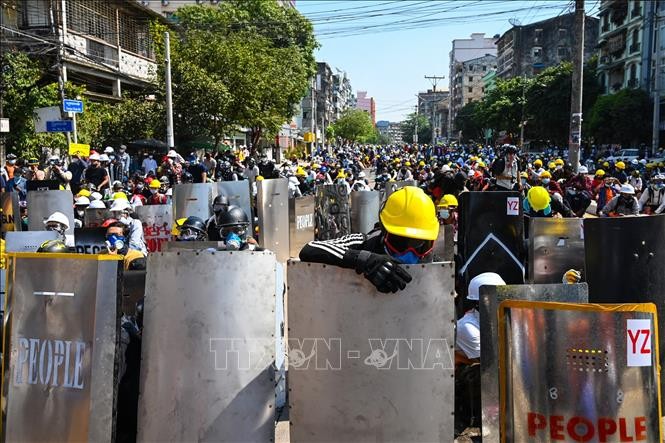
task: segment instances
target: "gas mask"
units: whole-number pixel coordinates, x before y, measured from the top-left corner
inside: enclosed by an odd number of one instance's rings
[[[116,234],[112,234],[106,237],[106,242],[109,249],[114,249],[120,251],[124,250],[126,245],[126,240],[124,236]]]
[[[51,231],[56,232],[60,235],[64,237],[66,229],[65,226],[60,223],[56,222],[49,222],[45,227],[46,232],[47,231]]]

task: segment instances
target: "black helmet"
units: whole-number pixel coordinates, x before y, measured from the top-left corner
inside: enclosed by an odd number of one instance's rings
[[[194,216],[189,216],[183,223],[179,231],[178,240],[185,241],[203,241],[207,240],[206,228],[205,223],[201,218]]]
[[[219,195],[214,198],[213,203],[213,211],[216,215],[217,214],[222,211],[227,210],[229,206],[229,201],[227,196],[222,194]]]
[[[248,216],[242,208],[231,205],[228,209],[217,214],[216,219],[216,226],[218,227],[221,238],[225,239],[231,231],[233,232],[243,239],[245,239],[247,234],[247,230],[250,224]]]
[[[193,182],[193,178],[192,174],[187,171],[184,171],[181,176],[181,179],[182,183],[191,183]]]
[[[62,240],[56,240],[48,240],[42,243],[36,252],[43,253],[65,253],[70,252],[68,248]]]

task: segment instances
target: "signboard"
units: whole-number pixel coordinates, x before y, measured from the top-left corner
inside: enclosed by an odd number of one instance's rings
[[[46,123],[48,121],[53,121],[60,120],[62,116],[60,106],[53,106],[49,107],[37,108],[33,109],[33,120],[35,128],[35,133],[47,132]]]
[[[289,215],[288,180],[284,178],[279,179],[269,179],[257,182],[257,207],[259,223],[259,242],[260,246],[274,252],[279,262],[285,263],[289,257]]]
[[[315,226],[315,196],[305,196],[300,198],[289,199],[289,226],[290,234],[289,238],[290,248],[290,257],[298,257],[301,249],[308,243],[314,240]]]
[[[10,132],[10,123],[9,118],[0,118],[0,133],[6,133]]]
[[[435,263],[403,267],[414,278],[403,291],[393,294],[381,294],[362,276],[350,270],[313,263],[289,261],[287,269],[289,336],[288,340],[289,376],[290,436],[292,442],[356,442],[379,441],[410,442],[452,442],[454,438],[454,296],[454,271],[452,263]]]
[[[46,121],[46,132],[73,132],[73,120],[57,120],[55,121]]]
[[[172,237],[171,233],[173,220],[171,205],[149,205],[147,206],[140,206],[135,209],[136,214],[141,221],[143,226],[146,246],[149,252],[161,252],[163,243],[170,241]]]
[[[314,134],[311,132],[305,132],[303,136],[303,140],[305,143],[309,143],[314,142]]]
[[[69,254],[9,254],[7,305],[4,322],[9,328],[4,332],[7,338],[2,388],[3,401],[6,413],[5,427],[2,431],[5,441],[50,441],[69,442],[82,441],[111,442],[114,434],[117,372],[116,351],[119,293],[117,275],[123,264],[118,257]],[[41,411],[36,415],[25,411]]]
[[[499,310],[501,405],[502,440],[511,442],[574,441],[622,442],[631,441],[660,442],[660,404],[658,371],[656,306],[652,304],[596,305],[515,301],[501,302]],[[644,352],[636,362],[630,358],[633,352]],[[538,335],[532,332],[538,327]]]
[[[90,154],[90,144],[70,143],[69,146],[69,155],[76,155],[84,157],[88,157]]]
[[[63,111],[66,112],[83,113],[84,107],[83,101],[77,100],[68,99],[64,99],[63,102]]]

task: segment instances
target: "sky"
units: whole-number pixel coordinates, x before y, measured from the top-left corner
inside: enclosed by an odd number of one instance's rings
[[[346,0],[296,0],[296,8],[312,21],[320,47],[316,53],[317,61],[326,61],[335,73],[335,68],[347,72],[354,92],[365,89],[376,100],[376,120],[402,121],[408,113],[414,112],[417,92],[432,89],[432,83],[423,76],[446,76],[437,85],[438,90],[448,90],[449,55],[453,39],[468,38],[473,33],[485,33],[486,37],[502,34],[512,27],[510,23],[527,24],[571,12],[574,2],[570,0],[399,0],[395,1],[377,0],[370,1]],[[587,14],[597,15],[600,0],[586,0]]]

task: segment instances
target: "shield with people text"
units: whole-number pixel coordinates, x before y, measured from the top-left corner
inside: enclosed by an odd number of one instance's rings
[[[314,240],[315,232],[315,196],[305,196],[296,198],[289,199],[289,205],[290,257],[298,257],[301,250],[307,243]]]

